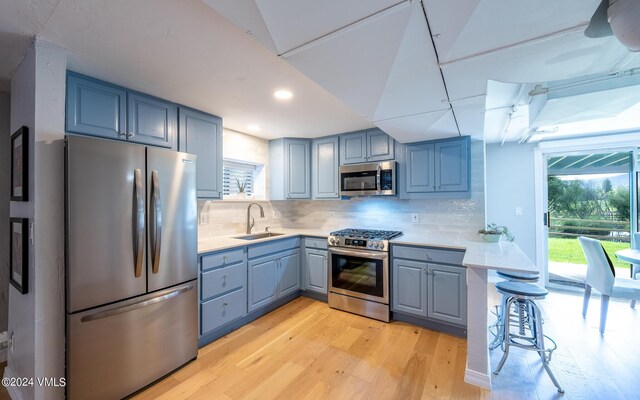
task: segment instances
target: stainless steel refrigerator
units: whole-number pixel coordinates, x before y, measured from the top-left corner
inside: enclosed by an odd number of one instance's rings
[[[66,269],[67,397],[71,399],[118,399],[138,390],[197,356],[197,216],[195,155],[125,143],[68,135],[65,148],[66,188]]]

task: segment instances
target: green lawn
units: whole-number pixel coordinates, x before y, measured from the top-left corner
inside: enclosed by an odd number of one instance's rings
[[[564,262],[578,264],[586,264],[586,260],[579,243],[577,239],[553,238],[549,238],[549,261]],[[610,258],[616,268],[629,268],[629,264],[618,260],[615,255],[616,251],[630,248],[630,243],[620,242],[601,241],[602,244]]]

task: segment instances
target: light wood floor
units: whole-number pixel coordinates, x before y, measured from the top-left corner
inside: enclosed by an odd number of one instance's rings
[[[262,318],[201,349],[198,359],[135,396],[134,399],[423,399],[548,399],[559,397],[535,354],[517,349],[512,351],[502,373],[494,379],[494,391],[488,392],[463,382],[466,359],[466,340],[398,322],[388,324],[328,308],[326,304],[305,298],[299,298]],[[627,303],[612,302],[610,308],[610,324],[604,339],[597,332],[599,305],[594,299],[587,321],[580,316],[580,296],[552,293],[542,304],[545,317],[545,332],[554,337],[560,346],[551,363],[566,391],[565,399],[627,399],[640,398],[640,347],[635,339],[640,333],[640,313],[629,308]],[[497,349],[491,353],[492,366],[496,366],[502,353]]]

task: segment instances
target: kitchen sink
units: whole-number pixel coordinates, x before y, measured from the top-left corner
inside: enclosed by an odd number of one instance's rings
[[[248,240],[254,240],[266,238],[279,236],[284,235],[280,233],[266,232],[261,232],[263,233],[258,233],[241,236],[234,237],[235,239]]]

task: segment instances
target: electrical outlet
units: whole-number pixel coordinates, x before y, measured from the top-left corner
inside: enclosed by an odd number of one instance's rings
[[[412,213],[411,215],[411,219],[412,223],[419,223],[419,213]]]
[[[334,213],[332,210],[330,213],[329,211],[329,216],[330,218],[334,218]]]
[[[518,216],[522,216],[523,214],[523,208],[518,206],[519,207],[515,207],[515,215]]]
[[[273,220],[274,219],[276,219],[280,217],[279,212],[277,210],[273,210],[272,213]]]
[[[200,224],[203,225],[208,224],[208,213],[206,212],[201,212],[200,215]]]
[[[12,330],[10,335],[9,342],[9,347],[11,354],[14,354],[15,350],[15,342],[14,333]]]

